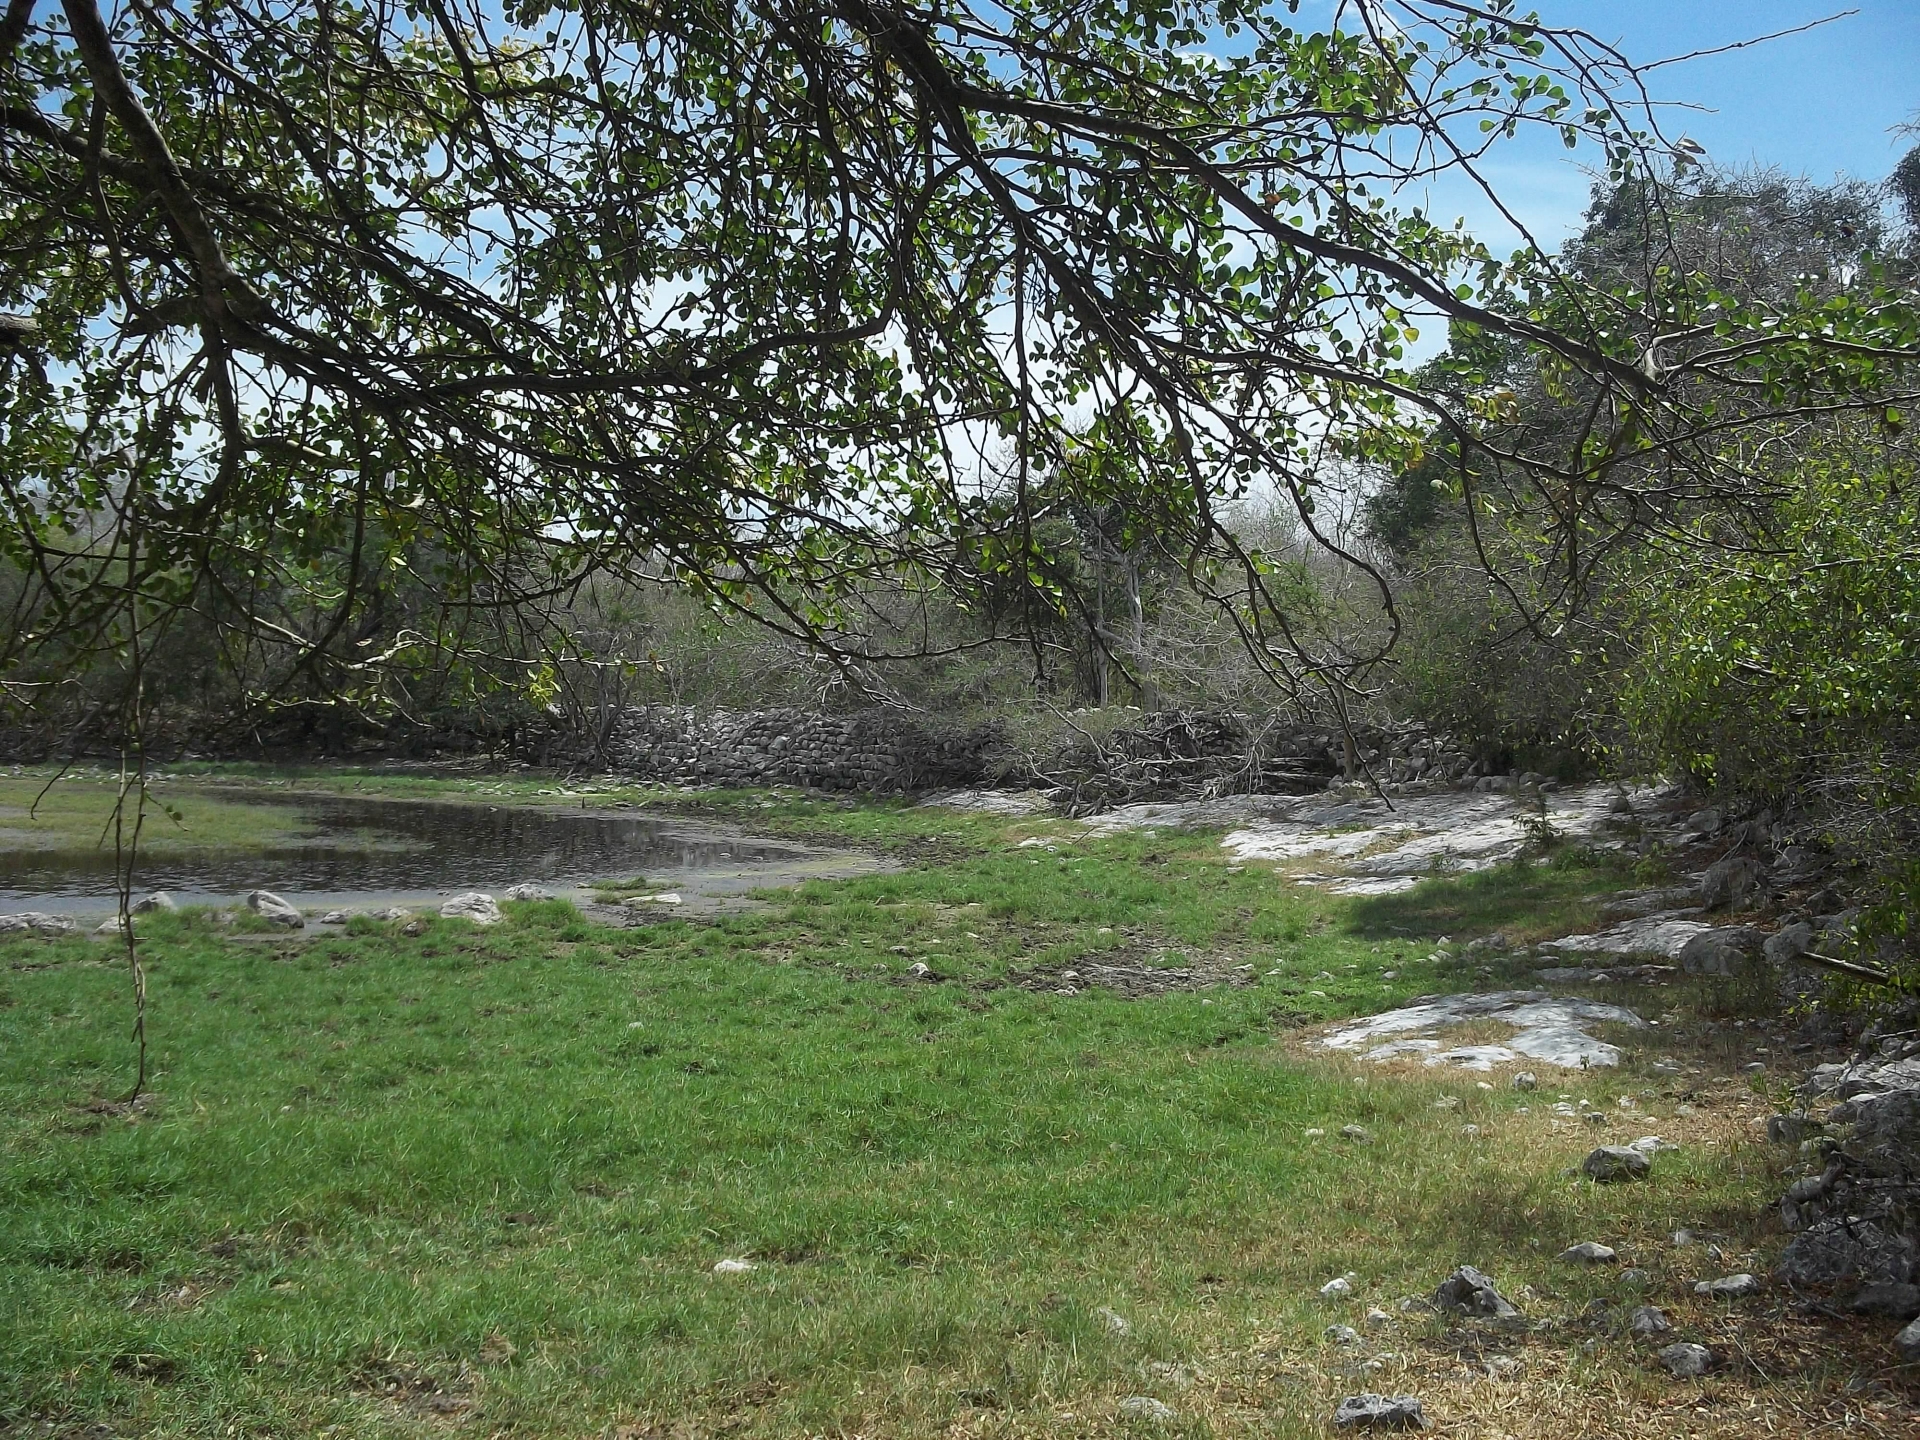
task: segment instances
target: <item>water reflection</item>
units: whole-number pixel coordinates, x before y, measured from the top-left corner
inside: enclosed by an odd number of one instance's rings
[[[562,891],[599,879],[644,875],[669,881],[712,870],[741,871],[799,860],[810,852],[795,847],[703,829],[686,822],[586,811],[576,813],[470,803],[400,801],[326,796],[238,797],[223,793],[223,800],[285,808],[295,840],[260,849],[172,853],[142,864],[140,889],[169,891],[182,901],[232,896],[258,887],[315,902],[381,896],[428,896],[466,888],[497,889],[528,880]],[[70,851],[0,851],[0,909],[29,908],[28,902],[97,901],[115,890],[111,848]],[[67,908],[40,902],[37,908]]]

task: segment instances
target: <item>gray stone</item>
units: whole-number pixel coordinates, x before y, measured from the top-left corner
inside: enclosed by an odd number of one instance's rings
[[[1721,829],[1724,823],[1723,811],[1709,806],[1686,817],[1679,827],[1683,833],[1694,835],[1711,835]]]
[[[649,907],[659,905],[678,906],[684,903],[683,898],[678,892],[659,892],[630,897],[622,902],[624,907],[634,909],[645,909]]]
[[[1176,1411],[1155,1398],[1135,1395],[1123,1398],[1118,1404],[1118,1412],[1123,1418],[1160,1423],[1170,1422],[1176,1418]]]
[[[1651,1171],[1651,1160],[1642,1150],[1622,1146],[1601,1146],[1592,1151],[1581,1164],[1581,1171],[1597,1183],[1611,1183],[1645,1178]]]
[[[1785,926],[1765,941],[1762,948],[1764,957],[1771,963],[1777,965],[1785,964],[1798,958],[1812,948],[1816,932],[1812,924],[1803,921]]]
[[[1678,1378],[1696,1378],[1704,1375],[1711,1369],[1713,1362],[1712,1352],[1700,1345],[1680,1341],[1658,1351],[1658,1358],[1671,1374]]]
[[[1767,1121],[1767,1138],[1772,1144],[1797,1145],[1804,1140],[1821,1133],[1825,1128],[1822,1122],[1803,1113],[1795,1112],[1770,1116]]]
[[[247,894],[244,900],[246,907],[272,924],[291,929],[304,928],[305,921],[300,911],[282,898],[266,890],[254,890]]]
[[[1747,926],[1723,926],[1704,931],[1695,935],[1681,947],[1676,957],[1682,971],[1689,974],[1716,976],[1732,976],[1741,973],[1762,943],[1762,933]]]
[[[1331,1421],[1336,1428],[1407,1430],[1424,1428],[1425,1420],[1422,1402],[1414,1396],[1385,1397],[1368,1393],[1341,1399]]]
[[[1557,1258],[1563,1262],[1593,1264],[1612,1263],[1617,1257],[1617,1252],[1611,1247],[1592,1241],[1582,1241],[1561,1252]]]
[[[1360,1334],[1353,1326],[1342,1324],[1335,1324],[1327,1327],[1323,1334],[1323,1338],[1337,1345],[1349,1345],[1358,1343],[1361,1338]]]
[[[1792,1238],[1782,1255],[1774,1275],[1783,1283],[1797,1288],[1830,1289],[1845,1285],[1902,1284],[1911,1278],[1912,1258],[1908,1245],[1869,1220],[1835,1218],[1821,1221]]]
[[[1903,1175],[1913,1168],[1913,1157],[1920,1152],[1920,1088],[1888,1088],[1886,1092],[1855,1102],[1852,1117],[1855,1128],[1855,1145],[1849,1148],[1859,1150],[1872,1174]],[[1895,1066],[1884,1066],[1881,1070],[1881,1079],[1890,1079]],[[1902,1061],[1899,1065],[1904,1069],[1914,1062]]]
[[[17,933],[31,933],[50,937],[74,933],[76,926],[69,917],[34,911],[0,915],[0,934]]]
[[[1846,1308],[1854,1313],[1872,1315],[1895,1320],[1908,1321],[1920,1316],[1920,1286],[1908,1283],[1871,1283],[1863,1286],[1848,1299]]]
[[[1920,1361],[1920,1319],[1916,1319],[1896,1334],[1894,1342],[1903,1359],[1909,1362]]]
[[[1319,1287],[1319,1295],[1325,1299],[1347,1299],[1353,1294],[1353,1283],[1345,1277],[1336,1277]]]
[[[1643,1288],[1651,1283],[1653,1277],[1648,1271],[1635,1267],[1631,1267],[1622,1270],[1619,1274],[1618,1279],[1622,1285],[1635,1288]]]
[[[1749,856],[1737,855],[1725,858],[1710,866],[1703,874],[1700,886],[1700,896],[1703,904],[1710,909],[1724,906],[1731,910],[1740,910],[1763,893],[1767,879],[1766,869],[1759,861]]]
[[[1497,1289],[1489,1277],[1472,1266],[1461,1266],[1436,1289],[1434,1300],[1441,1309],[1498,1319],[1516,1319],[1521,1313]]]
[[[1639,1338],[1650,1338],[1671,1332],[1671,1324],[1664,1312],[1656,1306],[1643,1305],[1635,1308],[1629,1315],[1628,1327],[1631,1334]]]
[[[139,914],[177,911],[178,906],[168,892],[155,892],[132,902],[128,908],[130,914]]]
[[[1693,1288],[1695,1295],[1716,1300],[1734,1300],[1750,1297],[1761,1290],[1761,1283],[1753,1274],[1739,1273],[1706,1281],[1697,1282]]]
[[[1534,1091],[1537,1087],[1537,1078],[1533,1071],[1521,1071],[1514,1074],[1510,1082],[1512,1088],[1518,1091]]]
[[[1110,1307],[1100,1307],[1095,1312],[1095,1317],[1100,1320],[1107,1333],[1117,1338],[1122,1338],[1131,1334],[1132,1326],[1128,1320]]]
[[[1600,932],[1567,936],[1541,943],[1540,950],[1563,956],[1625,956],[1648,955],[1672,961],[1690,938],[1715,927],[1698,920],[1668,916],[1654,915],[1621,923]]]
[[[1358,1124],[1349,1124],[1342,1127],[1339,1133],[1340,1137],[1355,1143],[1364,1144],[1371,1144],[1374,1138],[1371,1132]]]
[[[1594,1001],[1557,998],[1542,990],[1474,993],[1425,997],[1410,1005],[1346,1024],[1320,1041],[1327,1048],[1351,1050],[1369,1046],[1367,1059],[1382,1061],[1409,1054],[1422,1054],[1426,1065],[1451,1064],[1484,1071],[1529,1058],[1576,1070],[1619,1064],[1621,1051],[1587,1032],[1591,1024],[1614,1024],[1644,1029],[1645,1022],[1631,1010]],[[1446,1047],[1431,1033],[1445,1027],[1496,1021],[1516,1031],[1505,1043]]]
[[[514,886],[505,891],[502,898],[509,901],[521,903],[546,900],[552,898],[551,892],[536,884],[530,883],[522,883]]]
[[[500,923],[503,917],[493,897],[482,892],[467,892],[450,897],[439,908],[439,913],[442,918],[465,919],[482,926]]]
[[[353,912],[341,908],[327,912],[318,918],[317,923],[321,925],[344,925],[352,918]]]

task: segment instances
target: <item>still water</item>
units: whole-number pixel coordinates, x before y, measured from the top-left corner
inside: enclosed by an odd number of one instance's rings
[[[576,897],[589,881],[643,877],[658,887],[727,897],[813,875],[849,873],[848,856],[733,833],[674,819],[458,802],[404,801],[318,795],[255,797],[223,792],[219,798],[283,810],[288,838],[255,848],[163,853],[141,864],[139,891],[165,890],[181,904],[226,902],[258,887],[305,906],[424,902],[464,889],[499,891],[525,881]],[[0,911],[31,909],[80,914],[110,908],[115,883],[111,848],[63,850],[0,850]]]

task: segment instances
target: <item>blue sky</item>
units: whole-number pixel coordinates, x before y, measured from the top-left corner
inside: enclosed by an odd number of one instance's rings
[[[1920,113],[1920,0],[1531,0],[1545,22],[1583,27],[1642,63],[1789,29],[1850,8],[1858,12],[1813,30],[1751,47],[1661,68],[1649,76],[1669,136],[1688,135],[1706,147],[1711,161],[1724,166],[1770,165],[1826,183],[1843,173],[1878,181],[1920,136],[1902,137],[1893,128]],[[1546,135],[1511,142],[1489,171],[1504,198],[1545,243],[1553,244],[1578,228],[1590,181],[1580,166],[1592,157],[1568,152]],[[1464,215],[1485,240],[1503,250],[1514,239],[1486,205],[1465,191],[1436,190],[1430,200],[1436,219]]]

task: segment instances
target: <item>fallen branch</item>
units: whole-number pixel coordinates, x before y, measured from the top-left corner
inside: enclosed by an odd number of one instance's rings
[[[1795,958],[1857,978],[1863,979],[1876,984],[1889,985],[1894,983],[1895,978],[1890,972],[1874,967],[1826,956],[1810,951],[1805,951]]]

